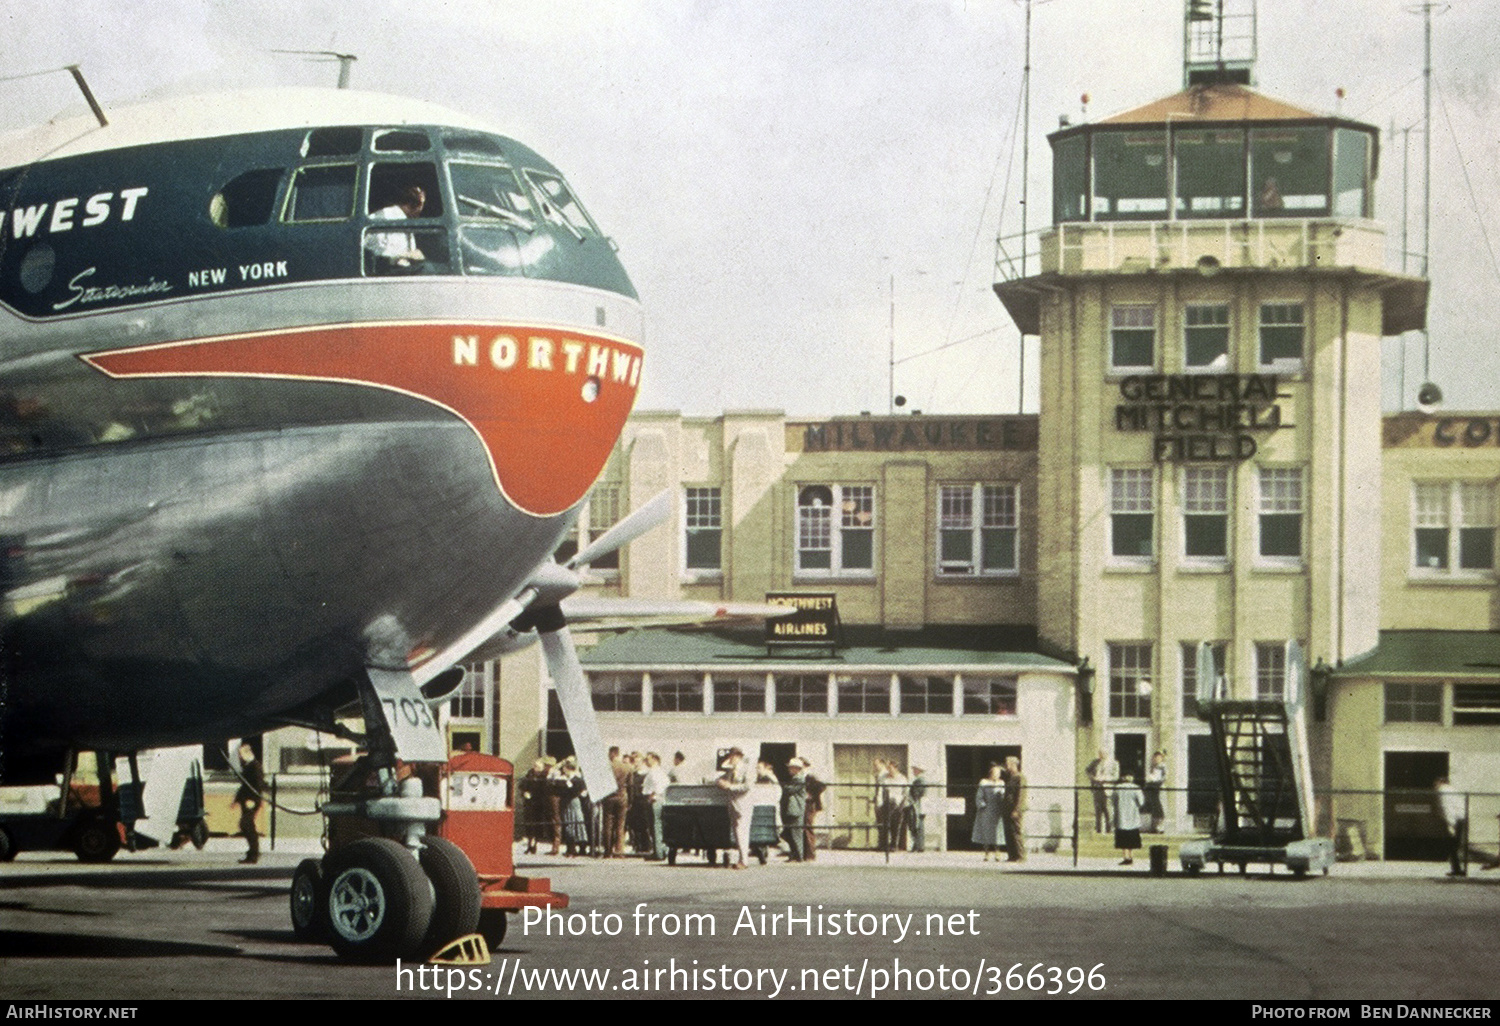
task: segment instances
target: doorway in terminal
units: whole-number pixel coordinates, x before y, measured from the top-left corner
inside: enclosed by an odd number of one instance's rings
[[[854,745],[834,744],[833,749],[835,786],[828,789],[823,797],[825,807],[833,803],[833,825],[829,845],[834,848],[877,849],[880,840],[875,807],[875,779],[873,767],[875,759],[884,759],[895,763],[900,773],[907,774],[907,745],[875,744]]]
[[[1187,776],[1186,811],[1195,832],[1210,832],[1215,829],[1220,800],[1220,784],[1215,742],[1211,734],[1188,734],[1187,741]]]
[[[1434,861],[1446,859],[1448,855],[1449,836],[1447,826],[1437,805],[1434,783],[1449,774],[1449,753],[1433,751],[1384,752],[1384,857],[1388,860]]]
[[[796,755],[796,744],[792,742],[762,742],[759,750],[758,759],[769,764],[774,770],[779,783],[784,786],[790,778],[791,774],[786,764]]]
[[[986,776],[991,763],[1003,764],[1009,756],[1021,757],[1022,747],[1014,745],[989,746],[947,745],[946,750],[946,794],[949,809],[958,808],[958,802],[962,802],[962,812],[949,812],[946,817],[946,841],[948,850],[980,850],[980,846],[973,843],[971,839],[975,813],[975,795],[979,781]]]
[[[1129,774],[1138,785],[1144,781],[1146,765],[1147,735],[1143,732],[1119,732],[1113,736],[1113,756],[1118,765],[1121,779]]]

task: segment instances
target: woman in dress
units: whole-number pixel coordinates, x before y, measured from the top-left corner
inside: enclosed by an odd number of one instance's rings
[[[1120,865],[1129,865],[1133,863],[1133,851],[1142,846],[1140,831],[1142,820],[1141,816],[1144,800],[1142,792],[1130,773],[1121,777],[1114,793],[1115,815],[1115,847],[1125,853]]]
[[[988,775],[980,781],[975,796],[975,816],[970,841],[983,847],[985,861],[990,860],[992,854],[1005,847],[1005,836],[1003,822],[1003,808],[1004,782],[1001,775],[1001,766],[997,761],[989,764]]]
[[[562,764],[566,788],[564,794],[562,820],[566,855],[573,856],[587,852],[589,838],[584,804],[585,786],[575,758],[570,756]]]

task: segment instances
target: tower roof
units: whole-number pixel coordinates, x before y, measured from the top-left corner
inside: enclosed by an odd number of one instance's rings
[[[1191,87],[1179,93],[1113,116],[1096,123],[1101,125],[1162,124],[1172,119],[1187,118],[1203,122],[1289,121],[1326,120],[1331,116],[1300,108],[1263,95],[1243,85],[1232,83],[1215,83]]]

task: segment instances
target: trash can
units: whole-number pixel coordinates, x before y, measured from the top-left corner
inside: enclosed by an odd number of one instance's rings
[[[1167,874],[1168,860],[1168,846],[1164,844],[1156,844],[1149,847],[1150,864],[1150,873],[1154,876],[1163,876]]]

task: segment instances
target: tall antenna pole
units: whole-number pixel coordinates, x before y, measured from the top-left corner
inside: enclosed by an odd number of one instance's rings
[[[1024,58],[1023,67],[1022,179],[1021,188],[1021,254],[1020,271],[1022,279],[1026,277],[1028,245],[1029,180],[1030,98],[1032,17],[1033,0],[1025,0]],[[1017,409],[1018,415],[1024,413],[1025,365],[1025,330],[1018,333],[1018,386]]]
[[[895,316],[894,275],[892,270],[889,280],[889,296],[890,300],[889,317],[889,354],[888,377],[888,414],[894,414],[894,396],[895,338],[894,322]]]
[[[1407,10],[1421,11],[1424,21],[1424,133],[1423,211],[1421,277],[1427,279],[1430,273],[1431,171],[1432,151],[1432,20],[1434,9],[1439,7],[1439,0],[1423,0],[1421,4]],[[1429,413],[1442,402],[1442,391],[1432,380],[1430,369],[1430,332],[1425,323],[1422,329],[1423,345],[1423,383],[1419,389],[1417,399],[1418,408]]]
[[[1023,76],[1023,122],[1022,133],[1023,171],[1021,187],[1021,278],[1026,277],[1029,182],[1029,147],[1031,55],[1031,27],[1033,0],[1025,0],[1025,30]]]
[[[1432,141],[1432,112],[1431,89],[1432,59],[1432,11],[1434,4],[1428,1],[1422,7],[1424,18],[1424,128],[1425,153],[1424,158],[1424,210],[1422,275],[1425,279],[1429,274],[1430,240],[1430,219],[1431,199],[1430,184]]]

